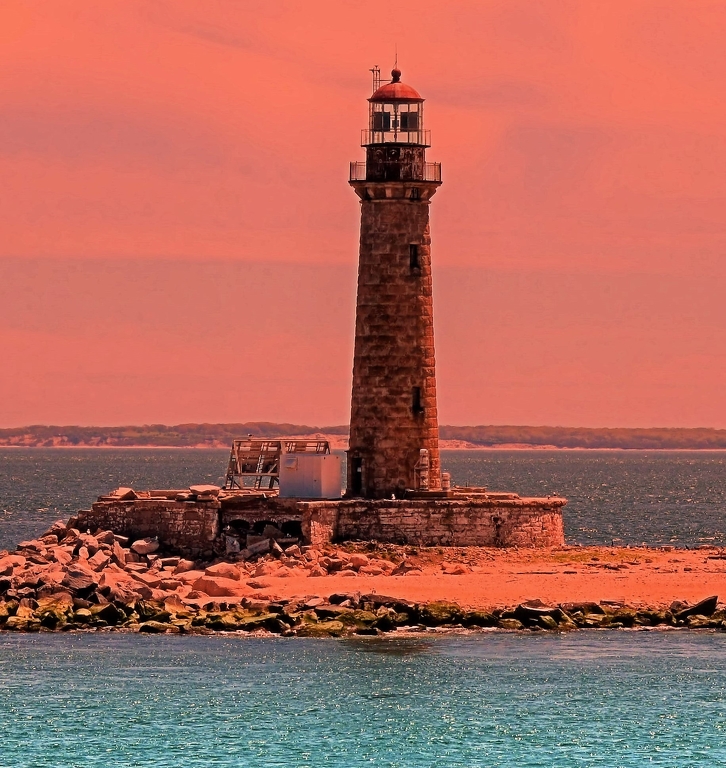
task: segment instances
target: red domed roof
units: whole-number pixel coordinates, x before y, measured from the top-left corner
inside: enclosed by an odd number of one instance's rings
[[[408,101],[422,102],[424,100],[417,91],[412,87],[400,82],[401,71],[396,68],[392,70],[392,81],[382,86],[376,90],[368,101],[375,102]]]

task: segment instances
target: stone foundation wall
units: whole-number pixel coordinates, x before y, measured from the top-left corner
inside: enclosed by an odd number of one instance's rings
[[[248,501],[240,508],[226,508],[218,502],[181,502],[153,498],[128,501],[104,500],[95,503],[91,510],[79,512],[76,525],[81,530],[109,529],[133,539],[156,535],[165,548],[191,557],[212,556],[224,526],[236,520],[256,521],[265,520],[278,524],[291,520],[300,520],[305,541],[314,545],[347,540],[375,540],[381,542],[427,546],[551,547],[564,545],[562,509],[566,501],[560,498],[535,499],[515,497],[503,499],[482,498],[407,500],[380,500],[302,501],[271,498]]]
[[[300,502],[302,508],[302,530],[306,541],[315,547],[337,540],[337,527],[340,502],[331,502],[327,505],[312,504]]]
[[[335,541],[351,539],[429,546],[551,547],[564,545],[562,507],[566,502],[561,498],[541,499],[514,498],[510,499],[382,500],[355,500],[336,502],[300,502],[308,530],[322,538],[329,533]]]
[[[81,531],[101,529],[112,530],[116,533],[133,539],[156,536],[165,547],[180,554],[195,557],[212,557],[215,540],[220,535],[219,502],[179,502],[161,499],[137,499],[132,501],[100,501],[95,503],[90,510],[81,511],[77,517],[77,526]]]
[[[244,499],[237,503],[223,503],[220,513],[220,527],[223,531],[227,525],[233,524],[237,521],[244,521],[252,527],[257,523],[268,522],[280,527],[285,523],[291,521],[301,521],[302,512],[299,507],[299,502],[295,499],[281,499],[276,496],[263,499]]]

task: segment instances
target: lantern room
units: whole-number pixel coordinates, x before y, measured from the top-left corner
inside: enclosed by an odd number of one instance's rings
[[[373,182],[416,182],[421,181],[441,183],[441,164],[425,162],[426,148],[430,146],[430,132],[424,128],[423,109],[424,100],[414,88],[401,82],[401,71],[396,67],[391,72],[392,80],[382,85],[378,67],[373,67],[373,92],[369,100],[369,116],[368,127],[362,130],[362,146],[366,148],[366,161],[350,163],[350,183],[362,181]],[[419,199],[423,190],[417,186],[410,193],[415,199]]]
[[[428,132],[423,129],[423,99],[414,88],[401,82],[401,71],[395,67],[391,72],[392,80],[384,85],[374,82],[375,90],[369,100],[369,128],[364,129],[361,144],[365,146],[388,143],[413,145],[426,147],[430,145]]]

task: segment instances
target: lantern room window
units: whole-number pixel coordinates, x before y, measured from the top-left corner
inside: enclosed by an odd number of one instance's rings
[[[389,112],[374,112],[373,117],[373,131],[381,131],[386,132],[391,130],[391,116]]]
[[[369,129],[370,143],[389,143],[426,144],[422,129],[422,103],[394,102],[377,102],[371,104]]]
[[[414,131],[418,131],[418,118],[419,116],[417,112],[403,112],[400,116],[400,125],[401,131],[411,132]]]

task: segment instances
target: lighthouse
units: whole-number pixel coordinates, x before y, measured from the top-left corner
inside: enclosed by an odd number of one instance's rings
[[[361,221],[348,468],[348,496],[370,498],[401,498],[408,492],[437,491],[441,488],[436,390],[429,210],[431,200],[441,183],[441,164],[426,162],[426,150],[430,145],[430,133],[424,125],[424,100],[414,88],[401,82],[401,70],[394,68],[391,81],[381,85],[378,69],[374,69],[374,90],[369,100],[368,125],[362,132],[361,144],[366,150],[366,162],[351,162],[350,183],[360,199]]]

